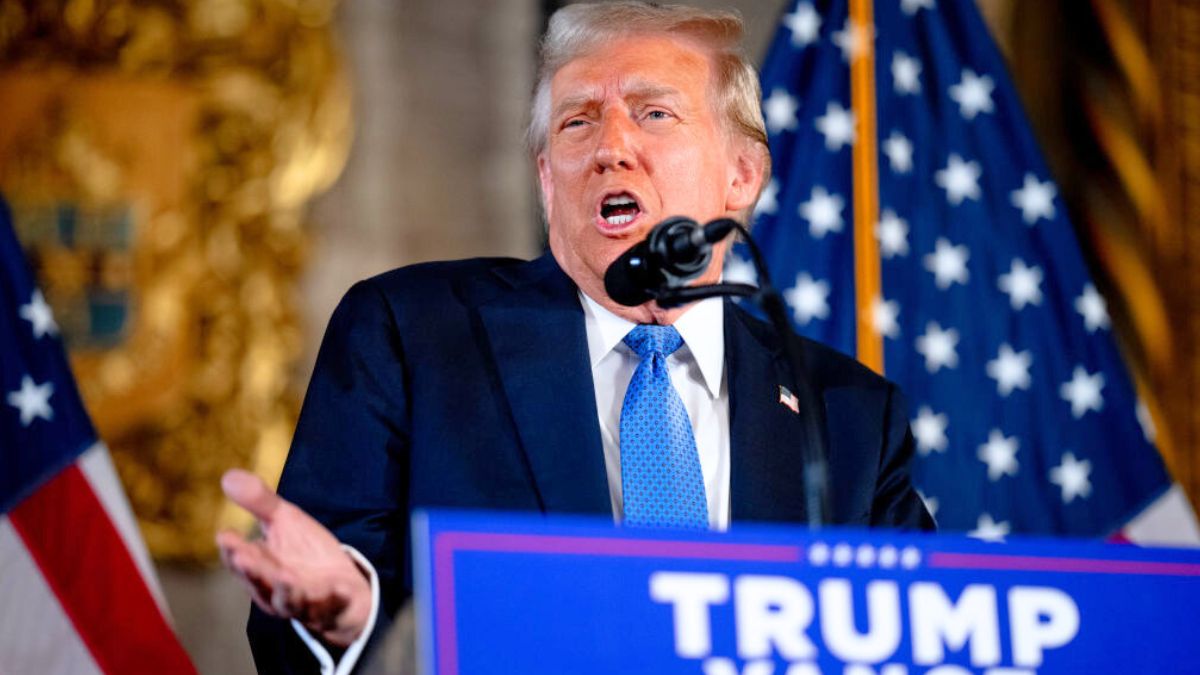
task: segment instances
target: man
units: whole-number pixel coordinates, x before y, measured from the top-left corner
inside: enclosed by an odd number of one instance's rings
[[[663,218],[682,214],[703,222],[719,217],[748,217],[769,170],[756,76],[738,53],[741,20],[727,13],[625,2],[568,7],[551,18],[529,133],[549,228],[550,253],[534,261],[474,260],[413,266],[361,282],[349,291],[330,322],[279,488],[282,500],[249,474],[231,471],[222,483],[228,495],[262,522],[265,539],[251,543],[228,531],[217,538],[227,565],[246,585],[256,606],[249,629],[257,663],[262,670],[347,670],[411,592],[408,519],[414,507],[460,507],[607,514],[627,523],[729,526],[732,521],[804,521],[799,416],[779,401],[780,337],[736,307],[717,299],[667,311],[652,303],[629,309],[607,298],[602,279],[609,264]],[[827,420],[834,523],[930,528],[933,524],[909,482],[907,464],[913,450],[904,404],[895,387],[843,356],[801,339]],[[649,494],[640,474],[669,463],[670,494]],[[722,244],[698,284],[717,281],[726,248]],[[642,413],[662,423],[636,425]]]

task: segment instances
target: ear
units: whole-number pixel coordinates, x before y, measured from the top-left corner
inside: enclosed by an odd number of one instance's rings
[[[536,159],[539,183],[541,190],[542,203],[547,224],[552,221],[552,209],[554,190],[553,180],[548,158],[545,152],[541,152]]]
[[[734,144],[730,165],[729,180],[725,207],[727,212],[740,212],[753,206],[760,193],[767,165],[767,150],[762,144],[745,139],[738,139]]]

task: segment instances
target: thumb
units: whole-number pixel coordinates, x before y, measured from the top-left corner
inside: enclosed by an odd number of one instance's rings
[[[269,525],[283,500],[256,475],[241,469],[230,469],[222,476],[221,483],[222,488],[227,497],[240,506],[248,511],[256,518],[265,525]]]

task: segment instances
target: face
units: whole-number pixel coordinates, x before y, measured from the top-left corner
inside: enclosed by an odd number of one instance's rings
[[[548,222],[551,251],[562,268],[587,294],[621,316],[640,322],[668,322],[673,319],[651,302],[641,308],[623,308],[610,301],[602,288],[607,267],[625,250],[644,237],[655,224],[670,216],[687,216],[701,223],[746,209],[757,196],[762,177],[762,164],[751,143],[727,131],[713,108],[711,93],[712,68],[708,56],[692,43],[666,36],[639,36],[619,40],[564,65],[551,80],[551,111],[547,149],[538,157],[538,168]],[[719,277],[725,246],[720,246],[708,272],[696,283],[711,283]]]

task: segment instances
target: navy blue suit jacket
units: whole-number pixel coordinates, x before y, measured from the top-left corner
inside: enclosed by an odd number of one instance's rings
[[[409,513],[415,507],[447,507],[585,514],[612,517],[582,310],[576,287],[548,253],[537,260],[483,259],[419,265],[396,270],[354,285],[336,309],[324,338],[278,491],[330,528],[339,539],[369,557],[379,574],[383,603],[371,642],[386,631],[391,618],[410,594]],[[931,528],[933,523],[910,483],[908,469],[913,447],[904,401],[896,387],[851,359],[799,336],[815,392],[826,408],[833,522],[850,525]],[[730,403],[731,521],[805,521],[799,417],[779,402],[778,363],[783,357],[775,332],[730,303],[726,306],[724,331]],[[248,629],[256,662],[263,672],[315,672],[316,662],[286,623],[253,611]]]

